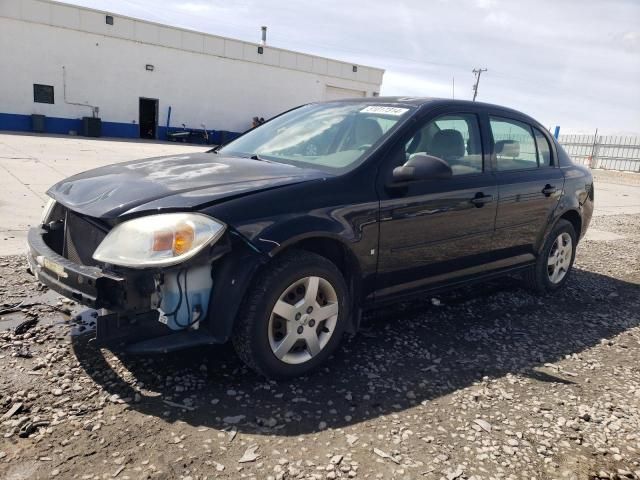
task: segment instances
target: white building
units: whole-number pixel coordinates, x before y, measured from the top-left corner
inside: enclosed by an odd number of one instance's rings
[[[185,124],[191,128],[201,128],[201,123],[211,130],[238,132],[248,129],[253,116],[269,117],[303,103],[334,98],[378,95],[382,81],[383,70],[286,50],[163,25],[106,12],[44,0],[0,0],[0,130],[33,130],[33,114],[45,115],[45,131],[55,133],[82,132],[82,117],[100,117],[104,136],[165,138],[167,125],[173,128]]]

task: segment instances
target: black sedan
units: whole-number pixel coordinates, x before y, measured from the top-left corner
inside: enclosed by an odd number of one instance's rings
[[[538,122],[520,112],[493,105],[452,100],[384,97],[306,104],[284,113],[217,150],[206,153],[141,160],[104,167],[73,176],[54,185],[40,225],[30,230],[28,239],[30,268],[40,281],[61,294],[100,311],[96,333],[99,344],[138,353],[166,352],[193,346],[232,341],[239,356],[256,371],[274,379],[301,375],[323,363],[337,347],[344,333],[357,331],[363,311],[381,304],[519,271],[527,284],[539,293],[554,291],[567,283],[579,239],[585,234],[592,215],[594,193],[592,176],[586,168],[573,164],[561,146]]]

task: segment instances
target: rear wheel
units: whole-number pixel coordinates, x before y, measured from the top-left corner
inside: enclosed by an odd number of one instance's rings
[[[525,281],[528,286],[538,293],[547,293],[561,288],[567,281],[573,265],[577,243],[576,233],[573,226],[570,222],[560,219],[548,236],[535,264],[525,274]]]
[[[246,364],[257,372],[271,378],[288,378],[304,374],[319,366],[328,358],[338,345],[342,336],[348,313],[347,289],[343,277],[333,263],[321,256],[309,252],[295,251],[275,260],[271,266],[257,278],[242,307],[237,319],[232,340],[237,353]]]

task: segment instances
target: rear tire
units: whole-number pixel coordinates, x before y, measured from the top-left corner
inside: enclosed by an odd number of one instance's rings
[[[577,237],[573,225],[568,221],[561,219],[556,224],[547,237],[535,264],[524,273],[524,281],[528,288],[539,294],[543,294],[555,291],[563,287],[569,278],[573,265],[577,243]]]
[[[323,364],[339,345],[349,313],[348,291],[343,277],[335,265],[324,257],[306,251],[291,251],[276,259],[255,280],[244,300],[235,323],[232,342],[238,355],[247,366],[265,377],[277,379],[290,378],[305,374]]]

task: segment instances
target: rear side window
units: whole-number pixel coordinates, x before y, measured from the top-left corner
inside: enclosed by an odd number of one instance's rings
[[[536,143],[533,135],[532,128],[527,124],[514,120],[491,116],[490,123],[494,141],[494,151],[496,155],[498,171],[529,169],[538,168],[538,163]]]
[[[534,128],[534,132],[535,136],[540,166],[552,166],[553,164],[551,158],[551,148],[548,141],[544,135],[538,130]]]

